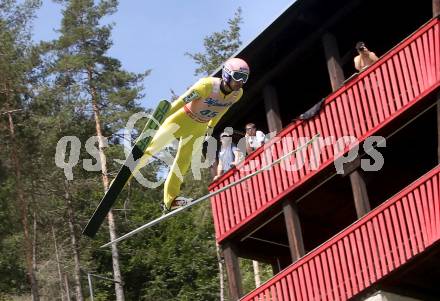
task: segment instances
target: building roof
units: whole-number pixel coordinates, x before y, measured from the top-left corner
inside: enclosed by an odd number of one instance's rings
[[[251,76],[244,89],[244,97],[225,115],[215,132],[220,133],[225,126],[242,127],[248,122],[255,122],[262,130],[267,130],[263,98],[264,86],[273,85],[277,90],[281,113],[284,126],[321,99],[331,93],[331,89],[322,42],[323,35],[330,33],[337,41],[346,79],[354,72],[352,60],[355,54],[354,44],[362,39],[379,55],[383,54],[429,19],[432,13],[430,0],[417,6],[399,1],[359,0],[297,0],[286,9],[251,41],[239,49],[235,55],[246,60],[251,68]],[[390,26],[390,17],[396,13],[396,5],[399,5],[399,18],[392,21],[399,26]],[[213,75],[220,76],[220,68]],[[371,14],[375,16],[374,20],[370,19]]]

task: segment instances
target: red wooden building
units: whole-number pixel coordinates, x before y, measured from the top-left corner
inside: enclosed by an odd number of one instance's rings
[[[216,236],[226,263],[230,300],[276,300],[280,301],[307,300],[363,300],[380,290],[421,300],[440,300],[440,145],[440,37],[440,0],[422,0],[417,2],[365,0],[298,0],[288,8],[257,37],[236,54],[251,63],[251,77],[246,86],[244,98],[225,116],[218,128],[229,126],[240,129],[248,122],[253,122],[266,132],[278,132],[277,136],[248,157],[240,166],[229,171],[209,187],[214,191],[251,173],[255,166],[263,166],[301,145],[299,138],[320,134],[322,138],[333,137],[333,142],[345,136],[355,137],[357,142],[343,144],[340,149],[321,139],[268,170],[220,193],[211,199]],[[252,259],[272,265],[274,276],[259,287],[245,295],[242,286],[238,258]],[[379,61],[357,75],[353,66],[354,46],[358,40],[365,41],[368,47],[380,57]],[[307,120],[297,120],[298,116],[323,98],[324,102],[317,116]],[[386,142],[378,145],[365,143],[370,136],[383,136]],[[373,149],[383,156],[383,166],[372,154]],[[368,164],[374,167],[377,162],[377,171],[366,171]],[[344,166],[340,174],[336,166]],[[356,149],[359,155],[352,156]]]

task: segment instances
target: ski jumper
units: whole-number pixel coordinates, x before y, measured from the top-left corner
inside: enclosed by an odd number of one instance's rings
[[[156,133],[134,171],[133,174],[146,164],[149,158],[157,153],[173,140],[177,139],[179,143],[175,159],[165,182],[164,189],[164,202],[166,207],[170,208],[172,202],[179,194],[183,178],[190,166],[192,158],[193,149],[202,147],[204,137],[208,129],[214,127],[231,106],[241,98],[244,90],[233,91],[226,95],[220,90],[221,79],[214,77],[207,77],[201,79],[197,82],[186,92],[173,102],[165,120]],[[201,143],[194,143],[197,141]]]

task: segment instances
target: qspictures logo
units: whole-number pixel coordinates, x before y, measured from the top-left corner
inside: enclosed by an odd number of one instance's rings
[[[311,142],[312,137],[277,137],[274,132],[267,135],[268,142],[262,146],[261,155],[238,165],[238,169],[243,172],[253,172],[261,168],[270,169],[279,158],[286,156],[280,163],[280,168],[288,172],[295,172],[303,169],[309,171],[318,170],[323,163],[323,158],[333,158],[333,163],[338,174],[344,174],[344,166],[348,163],[353,162],[362,153],[364,158],[360,159],[360,168],[366,171],[379,171],[384,165],[384,157],[378,149],[386,147],[386,139],[381,136],[370,136],[362,143],[354,136],[345,136],[338,138],[331,136],[323,137],[319,136]],[[158,130],[160,123],[156,120],[164,118],[159,111],[155,116],[144,113],[133,114],[128,121],[124,131],[124,141],[128,141],[124,146],[125,159],[113,159],[116,163],[126,165],[140,184],[149,188],[156,188],[163,183],[165,179],[158,177],[157,181],[150,181],[139,171],[153,160],[161,160],[169,171],[174,173],[182,180],[183,176],[177,164],[172,165],[176,158],[166,145],[184,145],[191,141],[192,145],[191,164],[191,170],[195,179],[200,180],[203,169],[210,168],[216,160],[220,144],[218,140],[212,137],[202,136],[198,137],[190,136],[180,139],[176,138],[176,133],[181,126],[174,124],[169,125],[166,133],[162,133],[161,138],[165,142],[161,151],[155,154],[140,154],[139,159],[134,159],[132,153],[133,147],[130,142],[134,126],[140,119],[145,118],[153,121],[151,126],[147,126],[135,142],[133,146],[145,151]],[[55,163],[58,167],[63,169],[66,179],[73,180],[73,168],[79,164],[80,153],[82,145],[78,137],[74,136],[64,136],[58,142],[56,148]],[[99,140],[98,136],[91,136],[84,144],[85,150],[92,158],[82,159],[82,166],[86,171],[95,172],[101,171],[101,158],[99,154]],[[242,137],[237,144],[238,148],[243,154],[243,159],[246,155],[246,137]],[[108,141],[106,137],[102,137],[102,147],[108,147]],[[206,154],[202,152],[204,143],[207,143]],[[363,152],[359,149],[362,144]]]

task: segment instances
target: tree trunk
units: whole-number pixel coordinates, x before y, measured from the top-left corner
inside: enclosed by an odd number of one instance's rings
[[[66,206],[67,204],[68,222],[69,230],[71,241],[72,251],[74,259],[74,271],[75,287],[76,297],[77,301],[83,301],[84,299],[82,291],[81,278],[80,257],[76,234],[75,229],[75,218],[74,211],[72,207],[72,204],[69,189],[69,185],[68,180],[65,180],[64,183]]]
[[[105,193],[109,187],[109,182],[106,163],[106,158],[105,154],[103,150],[105,146],[102,133],[100,117],[100,113],[97,100],[97,95],[96,88],[92,84],[92,71],[89,67],[88,72],[89,83],[92,99],[92,103],[94,115],[95,120],[96,132],[98,139],[99,152],[101,164],[102,178]],[[116,301],[124,301],[125,299],[122,283],[122,277],[120,269],[119,260],[119,256],[118,251],[117,244],[112,244],[112,259],[114,279],[116,297]],[[109,227],[110,239],[113,240],[117,239],[116,231],[116,227],[112,211],[110,211],[107,216],[108,222]]]
[[[216,250],[218,263],[219,273],[220,291],[220,301],[224,301],[224,272],[222,259],[220,253],[219,245],[216,242]]]
[[[33,231],[32,256],[33,270],[34,274],[36,274],[37,268],[37,254],[36,256],[37,250],[37,225],[36,214],[34,211],[33,216]]]
[[[15,184],[17,200],[21,216],[21,220],[24,234],[25,259],[27,267],[28,275],[31,287],[32,299],[34,301],[39,301],[38,284],[34,271],[33,266],[33,246],[31,238],[29,234],[28,213],[28,205],[24,196],[22,188],[21,177],[21,168],[19,160],[16,154],[17,154],[15,139],[15,132],[14,125],[11,112],[8,112],[9,124],[9,128],[11,136],[12,146],[11,157],[15,170],[16,186]]]
[[[37,220],[36,209],[34,209],[33,216],[33,248],[32,252],[33,256],[33,272],[35,276],[37,273]],[[36,208],[35,204],[36,204],[34,196],[35,187],[34,185],[34,181],[32,181],[31,188],[31,192],[30,194],[33,206]]]
[[[33,216],[33,247],[32,251],[33,259],[33,272],[36,273],[37,269],[37,254],[36,256],[37,250],[36,251],[37,247],[37,223],[36,214],[34,211]]]
[[[253,260],[252,263],[253,263],[253,267],[255,283],[256,288],[258,288],[261,284],[261,280],[260,276],[259,265],[258,261]]]
[[[58,250],[58,247],[55,232],[53,225],[51,225],[52,234],[54,243],[55,254],[56,258],[57,268],[59,280],[60,289],[61,301],[63,301],[65,300],[63,284],[63,278],[61,269],[60,258]]]
[[[71,301],[70,296],[70,290],[69,283],[68,279],[67,274],[64,274],[65,284],[66,293],[66,297],[67,301]]]

